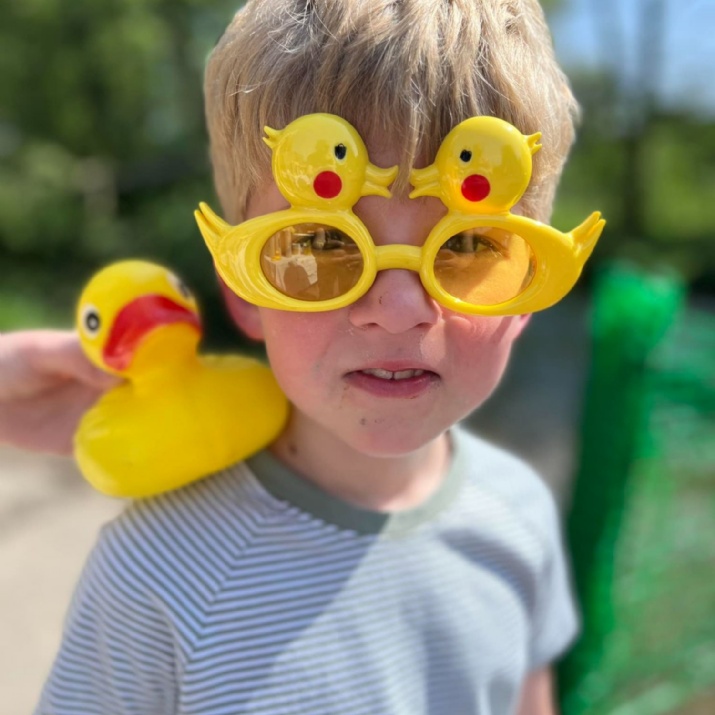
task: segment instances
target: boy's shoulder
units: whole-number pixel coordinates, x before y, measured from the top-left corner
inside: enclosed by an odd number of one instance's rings
[[[175,544],[187,540],[196,546],[219,541],[228,552],[239,551],[248,537],[280,516],[279,512],[292,509],[290,504],[275,498],[246,463],[240,463],[228,469],[198,481],[181,489],[131,503],[124,512],[104,529],[120,538],[124,534],[158,543],[168,539]],[[498,501],[511,511],[522,515],[533,522],[554,517],[555,503],[551,491],[537,472],[521,458],[460,426],[456,426],[451,431],[455,454],[454,470],[458,471],[467,488],[479,498]]]
[[[527,501],[534,498],[552,501],[552,496],[549,487],[536,470],[522,458],[505,448],[497,445],[474,433],[462,426],[458,426],[453,430],[462,465],[468,470],[468,478],[486,488],[507,498],[518,502]]]
[[[118,562],[114,565],[126,574],[133,573],[137,580],[159,581],[169,572],[180,578],[196,579],[206,583],[219,581],[251,541],[254,533],[264,528],[275,516],[280,506],[261,489],[244,463],[238,464],[180,489],[130,503],[118,516],[103,527],[95,551],[95,557]]]
[[[552,541],[559,528],[559,520],[554,495],[542,477],[524,460],[506,449],[496,445],[462,427],[457,427],[454,432],[461,468],[466,471],[467,488],[473,495],[475,501],[488,502],[524,524],[528,529],[540,532],[546,541]]]
[[[256,543],[286,528],[301,531],[311,516],[271,493],[246,463],[239,464],[178,490],[133,503],[103,529],[98,548],[105,558],[121,558],[125,569],[152,581],[171,570],[181,580],[189,578],[216,585]],[[536,472],[518,457],[458,426],[451,432],[455,449],[454,470],[459,472],[460,492],[456,502],[456,512],[441,522],[447,527],[464,519],[471,523],[477,521],[497,535],[514,530],[532,539],[536,531],[546,552],[552,548],[559,529],[554,500],[548,488]]]

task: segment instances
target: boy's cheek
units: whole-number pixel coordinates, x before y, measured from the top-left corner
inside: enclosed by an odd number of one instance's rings
[[[259,312],[259,309],[236,295],[225,283],[221,277],[217,275],[217,278],[226,307],[235,325],[249,338],[253,340],[262,341],[265,339]]]
[[[522,333],[529,323],[531,319],[531,314],[523,314],[515,317],[516,325],[516,333],[513,339],[518,338]]]
[[[500,345],[505,343],[509,345],[519,337],[530,320],[531,315],[507,316],[476,316],[452,313],[448,322],[448,340],[454,341],[467,346],[474,350],[479,350],[480,346],[491,345]]]

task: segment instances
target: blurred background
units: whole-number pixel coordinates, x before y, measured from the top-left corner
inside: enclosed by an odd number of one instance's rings
[[[141,255],[167,260],[201,291],[210,322],[210,341],[226,339],[209,261],[198,261],[197,234],[190,212],[200,199],[212,199],[203,117],[201,80],[204,60],[237,5],[223,0],[147,0],[62,3],[57,0],[31,0],[3,7],[0,38],[0,329],[31,325],[68,324],[77,287],[99,266],[118,257]],[[711,79],[715,64],[715,6],[707,0],[552,0],[546,3],[557,49],[585,112],[579,139],[563,181],[554,218],[555,226],[572,227],[597,206],[608,216],[608,229],[589,268],[614,256],[630,258],[645,266],[675,266],[697,292],[715,290],[715,265],[715,85]]]
[[[715,714],[715,472],[714,454],[715,263],[715,2],[706,0],[543,0],[559,56],[583,108],[583,123],[561,187],[552,223],[563,230],[577,225],[594,207],[603,210],[609,224],[578,288],[560,305],[535,317],[495,398],[470,421],[473,428],[520,452],[545,475],[562,507],[585,624],[583,639],[561,670],[561,698],[566,715]],[[238,5],[224,0],[104,0],[100,3],[29,0],[4,5],[0,13],[0,331],[39,326],[70,327],[77,291],[97,268],[117,258],[149,257],[173,266],[201,296],[209,348],[246,348],[226,319],[212,272],[191,214],[200,199],[217,205],[211,185],[202,108],[202,63]],[[54,653],[73,584],[98,527],[122,506],[88,490],[70,463],[0,447],[0,609],[8,617],[0,639],[0,685],[9,714],[29,712]]]

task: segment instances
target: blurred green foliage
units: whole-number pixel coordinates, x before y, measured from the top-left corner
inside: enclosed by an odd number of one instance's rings
[[[581,636],[560,667],[558,680],[563,715],[655,715],[715,712],[715,623],[710,615],[715,598],[715,580],[706,576],[715,556],[715,441],[715,381],[711,364],[715,343],[715,316],[686,303],[685,287],[678,277],[637,269],[623,262],[600,270],[596,278],[591,327],[593,351],[585,395],[579,459],[566,526],[575,587],[583,618]]]
[[[203,118],[201,79],[205,57],[240,3],[226,0],[116,0],[64,2],[60,0],[25,0],[4,6],[0,30],[0,329],[49,323],[70,325],[76,291],[97,267],[118,258],[145,257],[163,261],[175,268],[201,294],[210,343],[236,339],[225,317],[211,267],[190,213],[199,200],[213,200]],[[651,112],[638,134],[614,122],[623,102],[608,74],[572,77],[586,115],[580,139],[566,173],[554,221],[561,228],[574,226],[595,207],[602,208],[610,221],[594,261],[622,254],[647,263],[659,260],[671,261],[701,286],[710,286],[715,272],[715,251],[711,238],[715,224],[715,122]],[[567,3],[556,0],[546,4],[554,12]]]
[[[116,0],[65,2],[58,0],[29,0],[4,6],[0,32],[0,275],[0,328],[45,324],[70,325],[77,291],[96,268],[117,258],[141,257],[163,261],[175,268],[201,294],[209,335],[219,340],[236,332],[228,330],[209,260],[201,260],[201,240],[191,214],[199,200],[213,198],[203,118],[202,76],[205,57],[239,5],[235,0]]]
[[[576,75],[572,77],[575,91],[583,107],[583,120],[575,148],[564,173],[556,208],[555,225],[564,228],[577,224],[580,218],[595,207],[603,211],[608,223],[592,262],[596,265],[612,258],[625,258],[657,271],[667,266],[678,270],[693,288],[711,292],[715,289],[715,204],[710,197],[715,196],[715,117],[700,117],[684,108],[675,114],[652,108],[636,130],[625,127],[614,119],[621,108],[617,99],[603,87],[611,82],[608,76]]]

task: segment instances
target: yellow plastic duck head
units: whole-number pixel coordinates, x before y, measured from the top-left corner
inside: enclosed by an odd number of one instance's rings
[[[265,126],[265,143],[272,149],[272,166],[274,178],[281,193],[293,207],[350,210],[361,196],[372,194],[390,197],[387,187],[397,176],[397,167],[385,169],[373,165],[369,160],[366,146],[357,132],[347,121],[335,115],[318,113],[299,117],[280,131]]]
[[[439,197],[450,211],[468,214],[491,214],[506,213],[519,201],[530,181],[532,169],[532,157],[541,147],[539,140],[542,134],[524,135],[509,123],[494,117],[479,116],[465,120],[452,129],[443,141],[432,165],[422,169],[414,169],[409,176],[414,187],[409,197],[432,196]]]
[[[146,261],[128,260],[110,265],[94,275],[82,292],[76,312],[76,324],[81,344],[88,358],[98,367],[108,372],[131,379],[194,355],[202,332],[197,304],[190,291],[176,275],[163,267]]]

